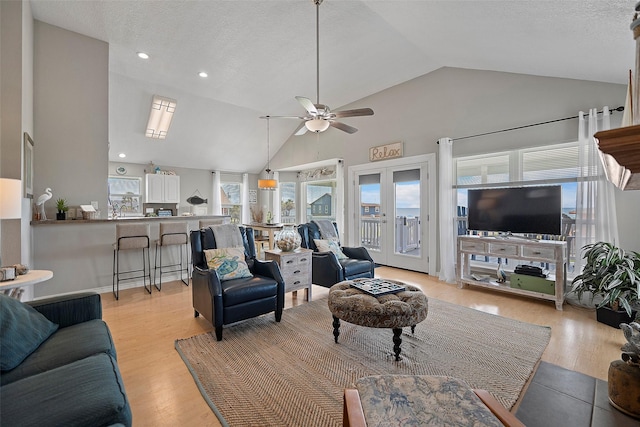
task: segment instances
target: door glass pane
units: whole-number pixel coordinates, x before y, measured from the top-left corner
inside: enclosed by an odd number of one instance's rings
[[[421,199],[420,192],[420,169],[413,169],[415,170],[393,171],[394,191],[394,203],[395,209],[394,222],[394,253],[420,256],[420,226],[421,208],[420,203]]]
[[[296,223],[296,211],[295,196],[296,182],[280,182],[281,206],[281,222],[287,224],[291,223],[292,224]]]
[[[380,174],[372,174],[368,175],[361,175],[359,178],[359,193],[360,207],[359,224],[361,245],[370,250],[378,252],[381,248],[381,229],[380,224],[381,216],[380,209],[381,193]]]

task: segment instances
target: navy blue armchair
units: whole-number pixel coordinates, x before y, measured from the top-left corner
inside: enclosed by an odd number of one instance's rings
[[[365,247],[341,247],[342,251],[348,258],[338,260],[337,256],[332,252],[320,252],[315,244],[314,239],[322,239],[320,231],[317,225],[313,222],[298,225],[298,230],[301,237],[301,246],[305,248],[313,250],[312,257],[312,283],[329,288],[335,284],[345,280],[350,280],[358,278],[374,278],[374,273],[375,263]],[[334,222],[334,226],[337,233],[337,226]]]
[[[208,267],[204,251],[217,248],[214,234],[211,228],[207,227],[191,232],[191,242],[193,267],[192,278],[192,292],[195,317],[201,315],[214,325],[217,341],[222,340],[223,326],[228,324],[262,315],[267,313],[275,312],[275,321],[280,322],[284,305],[284,292],[285,286],[278,264],[273,261],[263,261],[256,259],[253,229],[249,227],[239,227],[243,242],[246,261],[253,277],[227,280],[221,280],[217,272]]]

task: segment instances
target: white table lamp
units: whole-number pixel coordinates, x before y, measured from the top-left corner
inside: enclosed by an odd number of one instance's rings
[[[0,219],[14,219],[21,218],[22,190],[21,181],[16,179],[0,178]]]

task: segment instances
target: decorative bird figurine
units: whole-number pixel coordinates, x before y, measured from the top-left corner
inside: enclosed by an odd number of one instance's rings
[[[44,207],[44,203],[50,199],[52,198],[52,191],[50,188],[46,188],[45,192],[46,193],[39,196],[36,202],[36,207],[37,205],[40,215],[40,219],[42,220],[46,220],[46,216]]]

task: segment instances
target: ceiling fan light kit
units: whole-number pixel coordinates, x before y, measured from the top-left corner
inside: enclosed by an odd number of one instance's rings
[[[324,119],[318,118],[314,118],[316,119],[307,120],[305,123],[306,128],[310,131],[318,133],[319,132],[323,132],[329,128],[330,124],[330,122]]]

